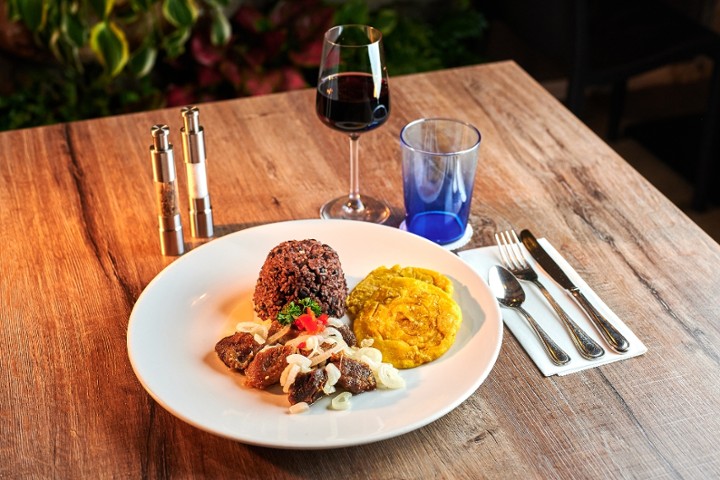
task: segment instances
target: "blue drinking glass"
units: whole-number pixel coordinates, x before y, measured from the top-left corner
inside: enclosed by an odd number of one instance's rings
[[[403,157],[402,165],[405,208],[406,212],[405,229],[442,245],[454,242],[462,238],[467,228],[481,136],[479,131],[469,123],[447,118],[431,118],[413,121],[403,128],[400,135]]]

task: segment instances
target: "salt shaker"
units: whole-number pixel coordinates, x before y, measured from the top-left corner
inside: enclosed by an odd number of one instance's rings
[[[184,239],[180,213],[178,203],[178,191],[177,178],[175,166],[173,148],[169,141],[169,129],[167,125],[157,124],[151,128],[153,143],[150,147],[153,173],[156,195],[156,204],[158,217],[161,251],[164,256],[177,256],[184,254]]]
[[[205,142],[204,137],[204,130],[199,121],[199,109],[194,106],[186,106],[181,111],[184,125],[181,129],[183,144],[183,154],[186,167],[189,205],[189,215],[191,223],[191,233],[193,237],[209,238],[213,236],[213,218],[207,179]]]

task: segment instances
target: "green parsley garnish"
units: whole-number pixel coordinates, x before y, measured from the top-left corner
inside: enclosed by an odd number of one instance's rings
[[[304,298],[297,301],[292,301],[284,306],[277,316],[277,321],[283,325],[291,325],[298,317],[306,312],[307,308],[310,308],[313,313],[318,317],[322,312],[321,306],[314,300],[310,298]]]

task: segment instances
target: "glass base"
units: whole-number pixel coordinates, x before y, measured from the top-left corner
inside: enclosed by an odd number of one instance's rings
[[[320,217],[324,219],[340,219],[362,221],[381,224],[385,222],[390,216],[390,210],[382,201],[362,195],[358,201],[353,201],[347,196],[337,198],[330,201],[323,205],[320,210]],[[361,208],[353,208],[359,203]]]
[[[466,226],[458,215],[452,212],[440,211],[423,211],[418,213],[408,214],[405,221],[407,230],[439,244],[447,244],[452,243],[462,238],[466,229]]]
[[[448,250],[455,250],[466,245],[472,239],[474,232],[472,225],[469,222],[462,237],[450,243],[439,243],[437,244]],[[404,231],[408,231],[405,219],[403,220],[398,227],[399,229]]]

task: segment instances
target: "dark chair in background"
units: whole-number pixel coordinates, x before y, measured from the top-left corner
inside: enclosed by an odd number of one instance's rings
[[[613,139],[618,135],[627,82],[630,77],[667,65],[703,55],[711,59],[713,64],[710,91],[701,134],[700,154],[695,167],[693,207],[700,210],[706,206],[716,157],[714,138],[718,136],[720,108],[720,36],[661,0],[547,0],[540,2],[533,0],[505,0],[486,4],[489,14],[503,22],[532,49],[553,60],[563,69],[568,78],[566,102],[569,109],[582,118],[587,87],[598,85],[612,86],[609,109],[608,138]]]

